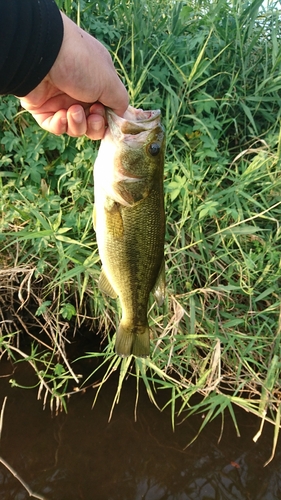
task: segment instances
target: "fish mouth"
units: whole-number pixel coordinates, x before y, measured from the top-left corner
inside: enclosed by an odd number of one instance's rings
[[[106,111],[108,126],[114,139],[119,141],[128,138],[134,136],[138,143],[144,141],[150,131],[154,129],[155,127],[160,126],[161,114],[161,110],[154,110],[146,111],[129,106],[122,117],[120,117],[114,113],[111,109],[107,108]]]
[[[161,117],[161,110],[152,110],[146,111],[141,109],[137,109],[131,106],[129,106],[125,112],[123,116],[123,119],[129,122],[138,123],[142,123],[146,128],[146,124],[151,123],[151,121]],[[151,125],[148,126],[151,128]]]

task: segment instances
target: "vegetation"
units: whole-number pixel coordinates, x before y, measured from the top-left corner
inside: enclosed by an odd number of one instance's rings
[[[115,370],[120,368],[119,382],[112,408],[117,403],[125,376],[136,376],[136,395],[143,382],[151,399],[157,404],[156,389],[166,389],[173,421],[176,411],[185,418],[195,412],[204,414],[201,429],[212,419],[228,410],[239,433],[234,411],[237,404],[261,418],[261,430],[265,419],[274,425],[273,454],[280,429],[280,346],[281,318],[280,300],[281,138],[280,130],[281,86],[280,11],[277,2],[269,2],[266,8],[261,0],[188,0],[183,2],[167,0],[78,1],[62,0],[57,2],[64,11],[85,29],[101,40],[110,50],[119,74],[129,91],[132,105],[146,109],[161,108],[167,135],[167,148],[165,172],[165,196],[167,221],[166,252],[167,297],[162,311],[152,301],[149,314],[153,334],[150,359],[120,359],[114,353],[114,328],[119,314],[118,303],[102,296],[97,287],[100,265],[92,222],[93,189],[92,168],[98,146],[87,139],[52,136],[40,129],[14,97],[2,97],[0,104],[0,229],[0,287],[0,349],[12,358],[30,363],[37,375],[39,392],[54,407],[66,406],[66,396],[93,383],[94,371],[86,380],[81,380],[68,350],[76,331],[83,328],[106,333],[107,338],[96,351],[86,353],[83,359],[97,359],[103,369],[97,392]],[[197,393],[203,396],[194,403],[192,396]]]

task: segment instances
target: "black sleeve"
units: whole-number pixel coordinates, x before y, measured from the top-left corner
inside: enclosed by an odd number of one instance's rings
[[[54,0],[0,0],[0,95],[13,94],[19,97],[25,96],[39,84],[48,73],[57,57],[60,49],[63,37],[63,24],[60,12]]]

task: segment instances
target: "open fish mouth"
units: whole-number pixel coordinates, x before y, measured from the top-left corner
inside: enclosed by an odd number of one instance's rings
[[[108,126],[112,135],[115,140],[120,141],[125,140],[132,141],[132,146],[136,140],[137,143],[143,143],[148,133],[160,124],[161,116],[161,111],[159,110],[145,111],[141,109],[136,109],[131,106],[130,105],[122,117],[117,116],[113,111],[109,109],[107,110]]]
[[[129,121],[138,122],[145,122],[153,120],[156,118],[159,118],[161,114],[160,110],[151,110],[147,111],[140,109],[133,108],[132,106],[129,106],[125,113],[124,112],[123,118]]]

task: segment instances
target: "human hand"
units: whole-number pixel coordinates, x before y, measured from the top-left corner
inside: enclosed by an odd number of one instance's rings
[[[56,135],[66,133],[71,136],[76,137],[86,135],[93,140],[101,139],[104,135],[106,123],[104,106],[112,108],[115,113],[122,117],[129,104],[128,95],[114,68],[109,52],[100,42],[80,28],[62,13],[64,28],[64,35],[62,45],[56,61],[50,71],[38,86],[27,95],[21,99],[21,105],[30,112],[41,127]]]

